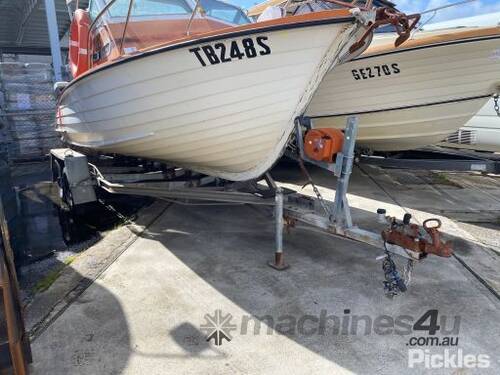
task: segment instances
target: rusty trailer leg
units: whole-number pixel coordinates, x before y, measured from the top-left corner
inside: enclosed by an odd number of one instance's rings
[[[276,246],[275,257],[274,261],[268,262],[268,265],[277,270],[284,270],[290,267],[284,262],[283,247],[283,228],[284,224],[283,215],[283,192],[281,188],[277,186],[276,190],[275,205],[275,232]]]

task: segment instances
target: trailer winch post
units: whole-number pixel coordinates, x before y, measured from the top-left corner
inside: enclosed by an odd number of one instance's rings
[[[347,194],[350,176],[353,168],[354,156],[358,126],[359,120],[357,116],[348,116],[346,123],[342,152],[337,154],[335,164],[310,159],[305,153],[303,142],[303,134],[302,125],[308,129],[312,128],[311,118],[301,117],[296,120],[296,137],[299,156],[302,160],[334,173],[334,175],[338,178],[334,202],[330,217],[330,222],[339,230],[353,227],[352,219],[347,198]]]
[[[337,154],[334,174],[338,179],[336,188],[334,204],[332,213],[330,220],[336,227],[351,228],[353,225],[349,206],[347,198],[347,194],[350,176],[352,172],[356,139],[357,135],[358,123],[359,121],[357,117],[352,116],[348,117],[345,131],[343,148],[341,153]]]
[[[310,118],[304,117],[296,118],[295,137],[298,155],[291,153],[291,157],[297,157],[304,161],[331,172],[338,178],[335,193],[335,198],[333,202],[326,201],[332,209],[327,209],[329,217],[310,212],[305,214],[300,208],[294,207],[288,199],[285,208],[285,212],[287,219],[300,222],[317,227],[329,233],[368,244],[374,247],[397,255],[410,260],[419,260],[423,258],[423,254],[385,242],[379,233],[359,228],[353,224],[350,208],[347,197],[348,186],[354,163],[354,158],[359,119],[355,116],[351,116],[347,118],[344,134],[344,141],[341,152],[336,155],[335,163],[329,163],[310,159],[305,153],[303,144],[304,134],[303,128],[307,130],[314,128]],[[293,201],[297,201],[297,197],[291,196]],[[319,195],[318,199],[324,201]]]

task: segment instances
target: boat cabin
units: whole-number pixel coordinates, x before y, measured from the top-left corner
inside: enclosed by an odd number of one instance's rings
[[[76,77],[91,68],[117,59],[124,55],[131,55],[191,35],[199,34],[252,22],[241,8],[218,0],[90,0],[88,10],[78,9],[74,11],[70,35],[70,63],[72,74]],[[82,52],[86,52],[87,56],[82,56]]]

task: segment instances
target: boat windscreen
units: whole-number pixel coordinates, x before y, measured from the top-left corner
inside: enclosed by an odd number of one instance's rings
[[[184,0],[134,0],[132,6],[132,16],[150,16],[173,15],[182,15],[191,14],[192,10],[188,3]],[[113,5],[109,9],[109,17],[126,17],[128,12],[130,0],[116,0]],[[92,0],[89,7],[89,11],[91,19],[95,18],[103,6],[100,6],[103,2],[107,4],[110,0],[104,1]]]
[[[89,40],[87,49],[93,50],[91,65],[100,64],[113,59],[171,41],[178,39],[190,34],[203,33],[232,26],[252,23],[241,8],[218,0],[91,0],[89,11],[91,21],[88,34]]]
[[[246,15],[241,9],[237,7],[220,1],[214,0],[200,0],[200,4],[207,16],[233,24],[238,25],[244,24],[251,23],[250,19]]]
[[[134,0],[132,5],[131,17],[173,15],[184,15],[191,14],[196,1],[184,0]],[[241,8],[218,0],[200,0],[199,3],[206,16],[235,25],[247,24],[252,22]],[[107,16],[113,18],[124,18],[127,16],[130,0],[115,0],[108,10]],[[89,6],[89,14],[91,19],[94,20],[100,12],[111,0],[91,0]]]

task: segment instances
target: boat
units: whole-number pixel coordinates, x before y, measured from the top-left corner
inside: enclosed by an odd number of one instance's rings
[[[295,118],[302,114],[323,77],[330,68],[367,48],[376,20],[378,25],[394,21],[394,17],[388,20],[384,10],[352,7],[332,10],[253,23],[240,8],[217,0],[167,0],[116,1],[91,0],[88,10],[76,9],[72,17],[69,54],[71,70],[75,78],[61,89],[56,116],[57,128],[66,144],[90,152],[124,155],[166,162],[171,165],[230,180],[239,181],[257,178],[267,171],[281,155],[293,130]]]
[[[394,47],[395,33],[377,33],[369,48],[360,56],[347,63],[334,67],[325,77],[312,99],[305,113],[314,128],[332,128],[343,129],[347,116],[359,116],[358,147],[367,153],[408,150],[438,143],[465,124],[485,105],[494,93],[498,92],[500,83],[500,26],[462,28],[458,26],[452,28],[414,32],[408,41],[398,47]],[[255,16],[266,7],[261,6],[255,12],[252,8],[249,13]],[[283,6],[292,4],[295,8],[298,2],[285,2]]]
[[[495,109],[494,99],[491,99],[477,114],[462,127],[452,134],[447,136],[445,140],[439,144],[441,146],[479,151],[492,152],[500,153],[500,116]]]
[[[488,101],[499,90],[500,78],[500,60],[497,55],[500,39],[500,27],[448,32],[431,32],[423,33],[396,49],[385,43],[378,43],[355,60],[337,67],[326,75],[306,111],[306,115],[312,118],[314,126],[320,128],[328,127],[341,128],[347,116],[354,115],[359,116],[358,146],[371,151],[395,151],[408,150],[438,143],[468,122]]]

